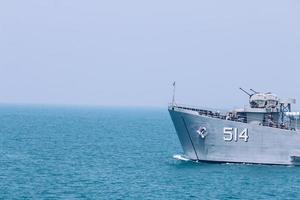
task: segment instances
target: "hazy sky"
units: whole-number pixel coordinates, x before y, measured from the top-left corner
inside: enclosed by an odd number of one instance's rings
[[[0,102],[5,103],[73,104],[114,105],[165,106],[172,98],[172,81],[177,80],[177,101],[181,103],[211,107],[235,107],[247,104],[247,97],[237,87],[253,88],[260,91],[273,91],[280,96],[298,98],[299,104],[295,107],[300,108],[300,0],[253,0],[249,1],[233,0],[186,1],[166,0],[137,1],[65,0],[10,0],[0,2]]]

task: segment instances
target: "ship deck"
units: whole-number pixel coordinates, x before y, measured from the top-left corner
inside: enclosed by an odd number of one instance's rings
[[[215,118],[223,120],[235,121],[236,122],[247,123],[247,119],[242,117],[238,118],[235,118],[233,117],[229,119],[227,119],[227,114],[222,113],[211,110],[206,109],[202,109],[191,106],[181,105],[170,105],[169,108],[170,109],[174,108],[191,111],[197,112],[198,115],[200,115],[208,117]],[[276,123],[272,126],[266,123],[262,123],[258,125],[281,129],[288,130],[293,130],[288,128],[289,127],[282,126],[282,123]]]

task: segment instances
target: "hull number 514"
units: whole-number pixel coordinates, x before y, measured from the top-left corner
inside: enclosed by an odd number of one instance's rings
[[[225,127],[224,130],[224,141],[229,142],[233,141],[237,142],[239,140],[243,140],[244,142],[248,142],[249,137],[248,133],[248,129],[247,128],[240,132],[239,132],[238,128]]]

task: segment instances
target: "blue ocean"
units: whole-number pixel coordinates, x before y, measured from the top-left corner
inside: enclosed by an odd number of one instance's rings
[[[0,110],[0,199],[167,199],[300,199],[300,167],[275,166],[263,165],[224,164],[197,163],[173,159],[173,155],[183,153],[167,110],[162,108],[84,107],[1,105]]]

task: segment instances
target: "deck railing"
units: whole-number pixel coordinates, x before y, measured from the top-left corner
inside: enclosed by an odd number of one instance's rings
[[[282,129],[291,130],[295,130],[295,128],[290,128],[287,124],[275,122],[270,123],[269,121],[262,122],[261,123],[261,118],[248,117],[240,116],[228,116],[228,112],[227,114],[221,113],[218,111],[214,111],[206,109],[198,108],[194,106],[187,105],[181,104],[177,104],[175,105],[169,104],[169,107],[172,108],[177,108],[181,109],[194,111],[201,115],[209,117],[216,118],[224,120],[234,121],[236,122],[247,123],[247,121],[256,121],[260,122],[258,125],[265,126]]]

